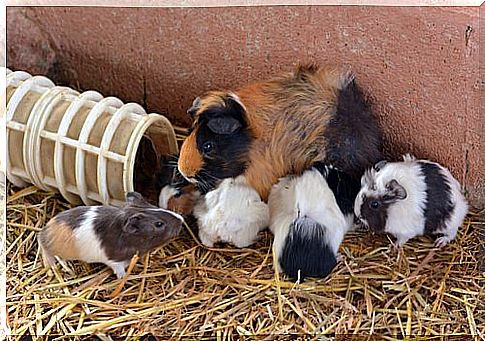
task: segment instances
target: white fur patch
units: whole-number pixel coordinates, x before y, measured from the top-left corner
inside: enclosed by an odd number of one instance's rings
[[[169,210],[160,208],[144,208],[144,210],[148,210],[157,211],[163,212],[169,214],[182,221],[183,222],[184,222],[184,218],[179,214]]]
[[[84,219],[78,228],[76,228],[74,232],[74,236],[79,253],[79,259],[89,263],[103,263],[110,266],[111,261],[110,261],[101,245],[101,242],[96,234],[94,230],[94,222],[98,216],[97,211],[98,207],[91,207],[83,216]]]
[[[244,176],[240,176],[236,178],[224,179],[215,190],[211,191],[199,200],[195,206],[193,211],[194,215],[197,219],[199,227],[199,237],[204,245],[211,247],[217,242],[227,242],[239,247],[246,247],[257,241],[258,233],[263,229],[268,226],[269,220],[269,211],[268,207],[260,198],[257,192],[246,183]]]
[[[172,196],[173,197],[177,192],[177,189],[169,185],[165,185],[162,189],[159,196],[159,200],[158,204],[160,208],[167,209],[168,207],[168,202]]]
[[[316,170],[308,170],[299,177],[288,177],[281,179],[272,189],[269,198],[268,203],[270,210],[270,229],[275,236],[273,244],[274,250],[278,260],[279,260],[291,223],[300,217],[308,217],[315,221],[325,228],[324,240],[321,242],[328,245],[336,255],[345,234],[352,225],[352,219],[346,218],[340,210],[335,199],[334,195],[323,176]]]

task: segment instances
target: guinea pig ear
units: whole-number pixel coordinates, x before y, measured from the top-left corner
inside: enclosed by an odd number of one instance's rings
[[[187,110],[187,114],[189,114],[193,119],[195,114],[200,107],[201,103],[201,101],[200,97],[197,97],[193,102],[191,107]]]
[[[386,184],[386,193],[384,196],[384,202],[389,203],[395,202],[396,201],[405,199],[407,197],[407,193],[404,187],[398,183],[398,181],[394,179],[393,179]]]
[[[373,166],[374,170],[378,172],[382,169],[384,168],[384,167],[387,163],[387,161],[386,160],[382,160],[380,161]]]
[[[126,222],[122,229],[124,233],[135,233],[139,231],[140,229],[140,221],[142,217],[143,213],[138,213],[129,217]]]
[[[211,131],[217,134],[231,134],[241,127],[245,126],[245,116],[246,110],[244,106],[241,102],[238,96],[231,92],[229,92],[227,96],[224,97],[224,108],[215,115],[209,118],[207,125]]]
[[[126,195],[126,205],[137,206],[142,206],[142,207],[146,206],[150,206],[150,205],[143,197],[140,193],[136,192],[128,192]]]
[[[211,119],[207,124],[208,128],[213,132],[217,134],[231,134],[241,127],[242,127],[242,124],[238,120],[234,118],[229,116],[224,116],[226,117],[219,117]]]

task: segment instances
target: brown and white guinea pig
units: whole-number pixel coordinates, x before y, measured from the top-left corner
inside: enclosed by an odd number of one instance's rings
[[[187,181],[177,170],[177,156],[161,157],[161,171],[158,176],[159,190],[159,199],[158,203],[159,207],[178,213],[187,218],[193,213],[193,209],[197,201],[200,196],[200,192],[196,189],[195,185]]]
[[[388,163],[384,161],[379,162],[372,168],[366,171],[361,181],[362,187],[355,200],[355,214],[361,222],[373,231],[391,234],[397,238],[396,247],[402,246],[407,240],[420,235],[442,235],[435,240],[436,247],[442,247],[454,239],[468,211],[468,206],[457,181],[446,168],[436,163],[425,160],[417,160],[412,156],[408,154],[403,156],[403,161]]]
[[[378,127],[369,107],[351,72],[328,67],[298,66],[295,72],[285,74],[267,81],[251,84],[233,91],[212,91],[195,99],[188,112],[194,119],[190,134],[182,144],[178,165],[181,174],[191,182],[196,183],[203,194],[213,188],[221,179],[234,177],[243,174],[250,185],[257,190],[263,200],[267,200],[272,185],[287,174],[300,174],[317,160],[331,164],[357,179],[361,177],[365,169],[381,159]]]
[[[184,219],[178,214],[162,209],[150,204],[137,192],[129,192],[126,196],[126,204],[121,208],[109,206],[79,206],[60,213],[51,219],[47,224],[38,234],[37,238],[45,261],[52,266],[55,262],[54,255],[66,260],[80,260],[90,263],[103,263],[112,268],[119,279],[124,276],[126,267],[137,252],[141,255],[163,244],[179,234]]]
[[[318,162],[300,176],[289,176],[282,179],[272,188],[269,198],[270,217],[270,229],[274,235],[273,247],[280,271],[284,272],[294,279],[302,280],[306,277],[324,277],[328,275],[338,262],[338,250],[346,232],[352,227],[354,219],[353,210],[353,203],[360,187],[358,182],[348,175],[330,166]]]
[[[159,207],[164,208],[169,210],[180,214],[185,217],[192,215],[194,207],[200,197],[200,192],[196,188],[194,184],[188,183],[184,185],[179,184],[177,185],[167,185],[161,190],[159,198]]]
[[[235,178],[227,178],[221,181],[215,189],[209,192],[199,199],[194,209],[194,216],[196,217],[199,229],[199,237],[202,243],[209,247],[213,247],[216,242],[226,242],[240,248],[246,247],[254,243],[258,240],[258,233],[269,226],[269,209],[267,204],[261,200],[258,193],[253,188],[248,185],[244,176],[239,176]]]

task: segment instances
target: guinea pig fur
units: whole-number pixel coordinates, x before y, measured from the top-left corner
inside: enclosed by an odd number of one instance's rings
[[[189,183],[189,184],[180,187],[171,185],[167,185],[163,187],[160,193],[159,200],[159,207],[178,213],[185,217],[190,216],[193,212],[194,207],[200,196],[200,192],[196,189],[194,185]]]
[[[270,210],[270,229],[274,235],[273,249],[280,269],[294,279],[302,280],[306,277],[325,277],[330,273],[337,263],[338,257],[338,249],[346,233],[351,227],[353,223],[353,202],[360,187],[358,182],[348,175],[331,167],[318,162],[314,166],[299,176],[289,176],[282,179],[272,188],[268,203]]]
[[[158,176],[159,182],[159,200],[158,204],[160,208],[166,209],[178,213],[187,218],[191,215],[196,202],[200,196],[200,192],[196,189],[195,185],[188,182],[177,170],[177,157],[172,155],[170,160],[165,157],[161,158],[161,171]]]
[[[412,156],[408,154],[403,156],[403,161],[389,163],[381,161],[365,173],[361,181],[362,187],[355,200],[355,213],[361,222],[373,231],[389,233],[397,238],[395,247],[400,247],[408,240],[419,235],[442,235],[435,240],[435,246],[441,248],[454,239],[468,211],[468,206],[464,197],[461,192],[460,185],[447,169],[436,163],[425,160],[417,160]]]
[[[37,237],[44,259],[48,264],[53,265],[57,256],[65,260],[79,260],[90,263],[103,263],[112,268],[118,278],[124,277],[125,268],[136,253],[143,254],[163,244],[177,235],[181,229],[183,218],[177,214],[157,207],[148,203],[139,193],[129,192],[126,196],[126,202],[123,208],[108,206],[84,206],[76,207],[60,213],[50,220],[44,228],[39,232]]]
[[[381,159],[379,131],[369,105],[349,70],[309,65],[298,67],[295,72],[287,73],[269,80],[248,85],[233,91],[211,91],[196,99],[188,112],[194,119],[190,134],[183,143],[179,158],[178,167],[183,176],[197,185],[203,194],[215,187],[220,179],[233,178],[242,174],[263,200],[267,200],[271,187],[280,178],[290,174],[300,174],[318,160],[332,165],[359,180],[365,170]]]
[[[247,184],[243,176],[225,179],[220,183],[216,189],[209,192],[198,201],[194,209],[194,215],[197,219],[199,230],[199,237],[202,243],[208,247],[213,247],[214,243],[219,242],[226,242],[241,248],[249,246],[258,240],[258,233],[268,226],[269,222],[269,210],[267,204],[262,201],[256,191]]]

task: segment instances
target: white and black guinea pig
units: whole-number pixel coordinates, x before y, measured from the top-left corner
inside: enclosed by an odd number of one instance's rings
[[[293,279],[298,279],[302,280],[306,277],[324,277],[328,275],[338,262],[338,250],[346,232],[352,227],[354,218],[353,211],[353,203],[360,187],[358,182],[346,174],[330,166],[317,162],[312,168],[306,171],[300,176],[289,176],[282,179],[272,188],[269,198],[270,217],[270,229],[275,236],[273,245],[279,268]]]
[[[240,248],[246,247],[254,243],[258,240],[258,233],[267,227],[269,223],[269,209],[267,204],[262,201],[258,193],[253,188],[248,185],[243,175],[236,178],[229,178],[225,179],[213,190],[209,192],[199,199],[194,209],[194,216],[196,217],[199,229],[199,238],[204,245],[211,247],[217,242],[226,242],[234,245]]]
[[[408,154],[403,156],[403,162],[391,162],[381,161],[365,173],[361,180],[362,187],[355,201],[355,213],[359,220],[370,229],[377,232],[389,233],[397,238],[395,247],[400,247],[408,240],[419,235],[442,235],[437,238],[435,243],[436,247],[442,247],[455,238],[458,230],[467,214],[468,206],[464,197],[461,192],[460,185],[447,169],[436,163],[425,160],[417,160],[412,156]]]
[[[141,255],[163,244],[179,234],[184,220],[180,215],[170,211],[162,209],[148,203],[139,193],[129,192],[126,196],[126,204],[121,208],[106,206],[84,206],[76,207],[60,213],[51,219],[47,224],[38,234],[37,238],[45,261],[52,266],[55,262],[54,255],[66,260],[80,260],[90,263],[103,263],[111,267],[118,278],[123,277],[130,260],[137,252]]]

